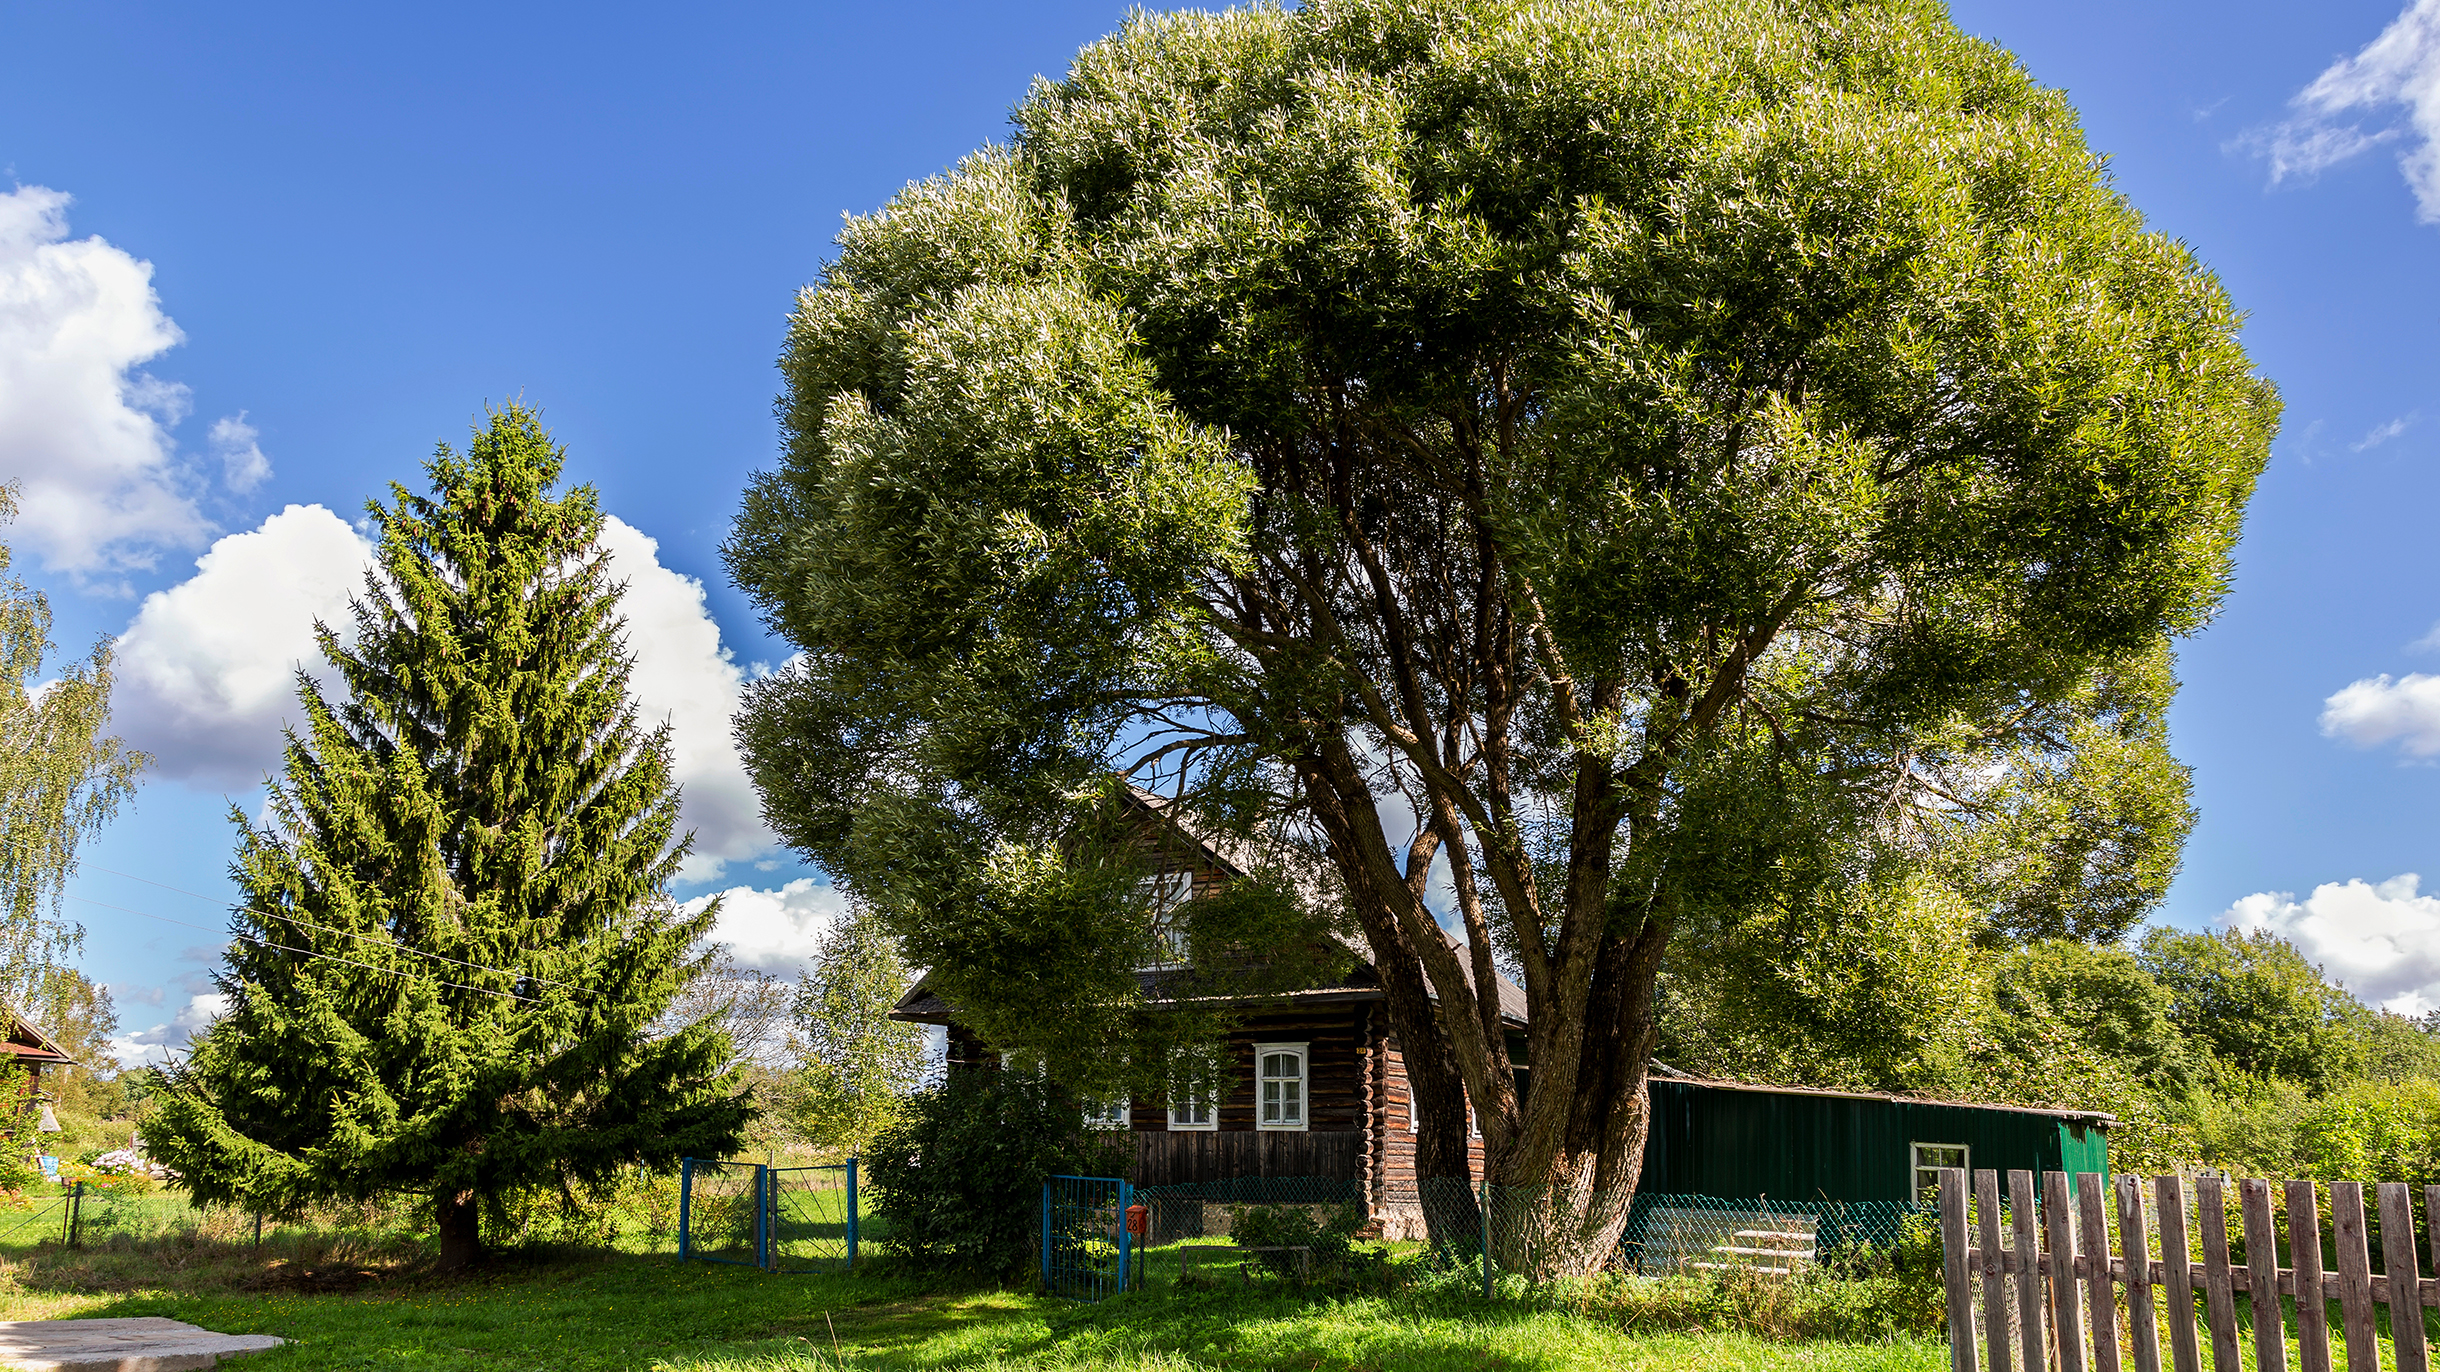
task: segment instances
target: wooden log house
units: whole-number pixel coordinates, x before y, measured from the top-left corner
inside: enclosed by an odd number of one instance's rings
[[[1337,983],[1267,998],[1262,1012],[1248,1015],[1225,1046],[1233,1064],[1226,1093],[1213,1101],[1132,1100],[1114,1104],[1089,1120],[1099,1127],[1132,1131],[1136,1151],[1130,1179],[1141,1187],[1222,1181],[1248,1177],[1319,1178],[1358,1184],[1371,1215],[1391,1237],[1422,1236],[1422,1222],[1414,1168],[1416,1125],[1398,1038],[1391,1027],[1379,977],[1357,948],[1354,970]],[[1157,879],[1175,882],[1181,898],[1195,899],[1244,874],[1251,859],[1227,839],[1199,836],[1172,818],[1163,799],[1137,790],[1127,798],[1155,837]],[[956,1012],[919,978],[891,1012],[897,1020],[946,1026],[948,1069],[998,1068],[1000,1055],[957,1022]],[[1525,997],[1503,977],[1497,988],[1514,1055],[1524,1056]],[[1483,1156],[1478,1130],[1470,1147],[1470,1171],[1479,1178]],[[1157,971],[1146,970],[1147,986],[1157,1004]]]
[[[1215,1102],[1132,1099],[1089,1117],[1097,1127],[1131,1131],[1135,1148],[1130,1180],[1143,1187],[1253,1178],[1318,1178],[1357,1183],[1371,1216],[1388,1238],[1424,1237],[1415,1171],[1416,1121],[1399,1042],[1374,968],[1353,948],[1354,969],[1337,983],[1270,998],[1231,1035],[1229,1087]],[[1937,1168],[1962,1166],[2106,1172],[2109,1115],[1693,1079],[1657,1063],[1649,1094],[1654,1110],[1640,1188],[1646,1192],[1745,1199],[1904,1202],[1929,1198]],[[1179,899],[1197,898],[1244,874],[1253,859],[1231,840],[1197,835],[1161,798],[1138,791],[1129,797],[1154,839],[1159,879],[1174,882]],[[949,1069],[999,1068],[1001,1056],[958,1022],[956,1011],[919,978],[892,1010],[892,1019],[945,1026]],[[1496,989],[1520,1075],[1527,1067],[1525,996],[1503,976]],[[1479,1181],[1484,1156],[1479,1131],[1473,1131],[1468,1170]],[[1158,1004],[1158,969],[1145,970],[1147,998]]]

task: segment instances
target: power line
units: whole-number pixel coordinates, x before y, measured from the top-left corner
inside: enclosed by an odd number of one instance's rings
[[[197,899],[269,918],[280,919],[306,928],[375,944],[379,946],[477,970],[515,976],[544,984],[563,986],[579,992],[587,989],[573,983],[436,954],[407,945],[394,939],[377,938],[364,933],[325,926],[290,914],[247,906],[228,906],[217,898],[96,865],[95,870]]]
[[[396,967],[378,967],[370,962],[358,962],[352,957],[340,957],[332,952],[316,952],[308,947],[293,947],[248,933],[235,933],[229,937],[261,947],[274,947],[282,952],[291,952],[299,957],[319,957],[324,962],[343,962],[351,967],[363,967],[368,972],[382,972],[390,977],[405,977],[419,981],[432,981],[433,986],[449,986],[457,991],[474,991],[482,996],[507,996],[512,1001],[524,1001],[531,1006],[539,1006],[543,999],[538,996],[521,996],[513,991],[496,991],[488,986],[469,986],[462,981],[443,981],[437,977],[417,977],[411,972],[402,972]],[[73,901],[78,901],[126,915],[136,915],[147,920],[161,920],[162,925],[176,925],[205,933],[224,933],[224,930],[215,930],[147,911],[131,911],[125,906],[114,906],[108,901],[97,901],[91,896],[67,896]],[[510,977],[518,976],[504,967],[486,967],[482,972],[502,972]],[[410,946],[404,952],[415,952]],[[468,962],[465,967],[473,967],[473,962]]]

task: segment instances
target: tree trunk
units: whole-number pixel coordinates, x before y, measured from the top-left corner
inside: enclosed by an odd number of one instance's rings
[[[438,1269],[444,1271],[462,1270],[479,1262],[484,1255],[479,1224],[479,1205],[474,1191],[461,1191],[436,1198],[439,1238]]]
[[[1453,1046],[1441,1024],[1422,967],[1384,893],[1377,891],[1370,869],[1354,856],[1357,839],[1319,758],[1313,758],[1303,770],[1308,798],[1331,844],[1382,985],[1392,1029],[1399,1041],[1416,1127],[1415,1176],[1429,1241],[1434,1248],[1479,1243],[1480,1216],[1473,1190],[1465,1096]]]
[[[1495,1266],[1537,1280],[1596,1272],[1616,1253],[1632,1208],[1651,1125],[1647,1080],[1654,1039],[1657,971],[1669,930],[1667,920],[1649,912],[1634,935],[1605,937],[1596,962],[1563,1147],[1542,1171],[1492,1177],[1489,1233]]]

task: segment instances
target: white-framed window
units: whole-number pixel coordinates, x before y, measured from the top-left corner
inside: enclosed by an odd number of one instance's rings
[[[1917,1142],[1910,1144],[1910,1158],[1915,1198],[1922,1203],[1936,1203],[1939,1198],[1939,1171],[1945,1168],[1970,1169],[1970,1149],[1967,1145]]]
[[[1192,1091],[1173,1095],[1169,1111],[1169,1128],[1174,1131],[1212,1131],[1217,1129],[1215,1103],[1207,1096]]]
[[[1195,874],[1191,869],[1161,874],[1146,881],[1153,903],[1155,925],[1163,945],[1162,960],[1155,966],[1174,966],[1186,963],[1189,957],[1189,941],[1185,907],[1194,897]]]
[[[1122,1096],[1111,1101],[1086,1100],[1082,1102],[1083,1121],[1086,1128],[1105,1130],[1125,1130],[1131,1127],[1130,1099]]]
[[[1259,1130],[1307,1130],[1308,1043],[1271,1043],[1255,1045],[1257,1126]]]

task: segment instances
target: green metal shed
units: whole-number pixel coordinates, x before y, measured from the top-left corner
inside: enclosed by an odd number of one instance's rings
[[[1933,1167],[2108,1173],[2106,1130],[2114,1118],[2104,1113],[2037,1109],[1656,1076],[1648,1084],[1653,1115],[1639,1189],[1646,1192],[1737,1198],[1768,1197],[1793,1201],[1910,1201]]]

